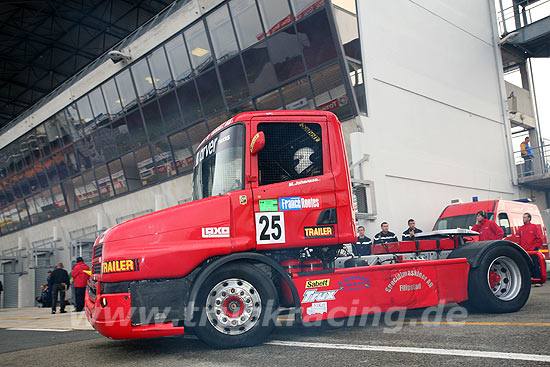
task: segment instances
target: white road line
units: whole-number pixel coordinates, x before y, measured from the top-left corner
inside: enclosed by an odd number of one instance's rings
[[[5,330],[24,331],[38,331],[57,332],[67,332],[72,330],[62,329],[54,329],[36,328],[8,328]]]
[[[550,355],[497,352],[469,350],[451,349],[424,348],[383,346],[369,345],[337,344],[289,341],[274,340],[264,343],[270,345],[309,348],[351,350],[364,351],[387,352],[427,354],[469,357],[488,358],[514,360],[519,360],[543,362],[550,362]]]

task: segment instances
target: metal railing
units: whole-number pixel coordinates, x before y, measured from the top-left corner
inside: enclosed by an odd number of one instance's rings
[[[517,168],[518,178],[525,178],[531,176],[535,176],[539,177],[546,174],[550,173],[550,143],[539,147],[532,147],[533,154],[533,158],[523,158],[520,150],[514,152],[514,161]]]
[[[503,0],[499,0],[500,7],[497,10],[497,18],[500,34],[504,36],[518,29],[550,15],[550,0],[540,0],[536,1],[530,0],[517,1],[516,5],[504,8],[503,4]]]

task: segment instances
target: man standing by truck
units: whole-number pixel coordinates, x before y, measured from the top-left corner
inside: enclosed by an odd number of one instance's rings
[[[70,285],[70,281],[68,272],[64,268],[63,263],[59,262],[57,265],[55,270],[53,271],[49,281],[49,286],[51,283],[52,293],[52,309],[51,313],[54,314],[56,313],[57,300],[59,294],[60,306],[60,313],[66,313],[65,308],[65,297],[66,291]]]
[[[527,251],[538,251],[541,246],[542,246],[543,242],[542,234],[539,226],[532,223],[531,222],[532,217],[530,213],[523,213],[523,221],[524,225],[519,228],[519,237],[520,235],[519,244],[520,246]],[[531,256],[533,260],[534,265],[533,278],[541,278],[539,261],[537,256]],[[534,286],[541,286],[539,283]]]
[[[478,211],[476,214],[476,225],[473,226],[471,230],[479,233],[479,241],[497,240],[501,240],[504,236],[504,231],[493,221],[487,219],[487,213],[484,211]]]
[[[76,263],[73,268],[71,275],[74,280],[73,284],[75,292],[75,311],[79,312],[83,311],[84,307],[85,293],[87,283],[90,276],[85,272],[90,270],[88,266],[84,262],[83,257],[76,257]]]

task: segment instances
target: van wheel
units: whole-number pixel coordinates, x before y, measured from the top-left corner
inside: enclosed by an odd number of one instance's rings
[[[466,305],[476,310],[493,313],[505,313],[517,311],[523,307],[529,297],[530,291],[530,272],[528,264],[525,258],[515,249],[508,247],[495,247],[484,254],[478,267],[470,271],[469,278],[468,293],[469,299]]]
[[[262,343],[272,331],[276,316],[275,312],[278,308],[278,296],[272,281],[260,270],[252,265],[240,262],[226,265],[212,273],[203,284],[195,302],[199,308],[195,313],[194,319],[196,323],[194,329],[197,336],[206,343],[215,348],[233,348],[253,346]]]

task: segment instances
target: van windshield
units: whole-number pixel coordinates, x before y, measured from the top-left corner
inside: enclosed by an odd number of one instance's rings
[[[434,230],[457,229],[457,228],[466,229],[471,229],[475,225],[476,221],[476,214],[469,214],[465,215],[455,216],[443,218],[438,219],[434,227]],[[487,213],[489,221],[494,219],[494,213]]]
[[[217,195],[222,195],[232,191],[240,190],[244,188],[244,181],[243,177],[244,165],[244,126],[240,124],[224,129],[218,134],[212,137],[198,148],[195,158],[195,163],[193,181],[193,200],[201,199]]]

